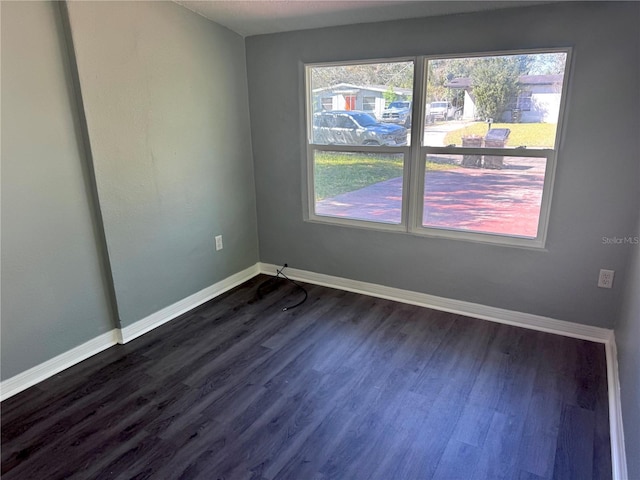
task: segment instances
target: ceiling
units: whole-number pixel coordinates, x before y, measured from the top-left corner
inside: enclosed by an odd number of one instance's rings
[[[540,1],[495,1],[473,0],[469,1],[403,0],[324,0],[320,1],[312,0],[173,0],[177,3],[243,36],[343,25],[430,16],[434,16],[532,5],[550,2]]]

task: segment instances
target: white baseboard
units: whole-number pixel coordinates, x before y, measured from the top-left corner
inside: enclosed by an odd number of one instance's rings
[[[252,278],[260,273],[258,263],[244,270],[230,276],[210,286],[156,312],[132,324],[121,329],[117,329],[118,335],[118,343],[124,344],[191,310]]]
[[[117,337],[116,330],[114,329],[84,343],[53,358],[8,379],[0,382],[0,401],[4,400],[86,359],[103,351],[117,343]]]
[[[613,480],[628,480],[625,444],[623,425],[619,378],[617,348],[614,335],[611,339],[605,346],[607,362],[608,399],[611,445]]]
[[[291,268],[287,268],[285,274],[291,279],[309,283],[367,295],[491,321],[560,335],[602,343],[605,345],[607,369],[608,394],[612,464],[613,480],[628,480],[626,464],[616,346],[613,331],[605,328],[583,325],[541,316],[451,299],[364,282]],[[271,264],[259,263],[260,273],[275,275],[278,267]]]
[[[613,331],[608,329],[569,322],[527,313],[514,311],[411,291],[370,283],[290,268],[287,268],[284,273],[292,279],[309,283],[396,301],[429,308],[520,327],[603,343],[611,341]],[[259,263],[260,272],[274,276],[278,267],[270,264]]]
[[[114,329],[70,350],[0,383],[0,401],[4,400],[114,345],[118,343],[125,343],[134,339],[221,294],[259,274],[258,264],[254,265],[163,309],[122,329]]]

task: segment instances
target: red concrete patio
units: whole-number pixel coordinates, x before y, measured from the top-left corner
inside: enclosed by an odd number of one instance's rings
[[[428,171],[426,175],[423,223],[425,226],[466,230],[478,232],[536,237],[545,171],[545,159],[506,157],[504,169],[498,170],[459,167],[448,170]],[[391,223],[401,223],[402,178],[399,177],[316,202],[316,215]]]

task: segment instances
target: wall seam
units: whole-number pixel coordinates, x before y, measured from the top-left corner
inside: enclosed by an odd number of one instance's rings
[[[95,168],[84,104],[77,62],[77,58],[73,38],[67,2],[63,1],[58,3],[62,22],[62,35],[64,39],[66,50],[65,54],[68,60],[68,71],[70,82],[71,98],[73,103],[74,117],[80,157],[83,159],[82,165],[85,175],[89,206],[92,216],[100,260],[100,264],[113,326],[117,328],[122,328],[108,246],[102,213],[95,172]]]

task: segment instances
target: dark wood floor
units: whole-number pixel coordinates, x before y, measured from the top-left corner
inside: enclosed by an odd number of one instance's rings
[[[284,281],[276,281],[260,300],[256,295],[257,286],[267,278],[260,276],[195,310],[125,345],[118,345],[2,403],[2,479],[289,479],[302,480],[521,479],[611,479],[605,357],[603,345],[493,323],[311,285],[307,303],[284,313],[282,307],[297,302],[301,293]]]

